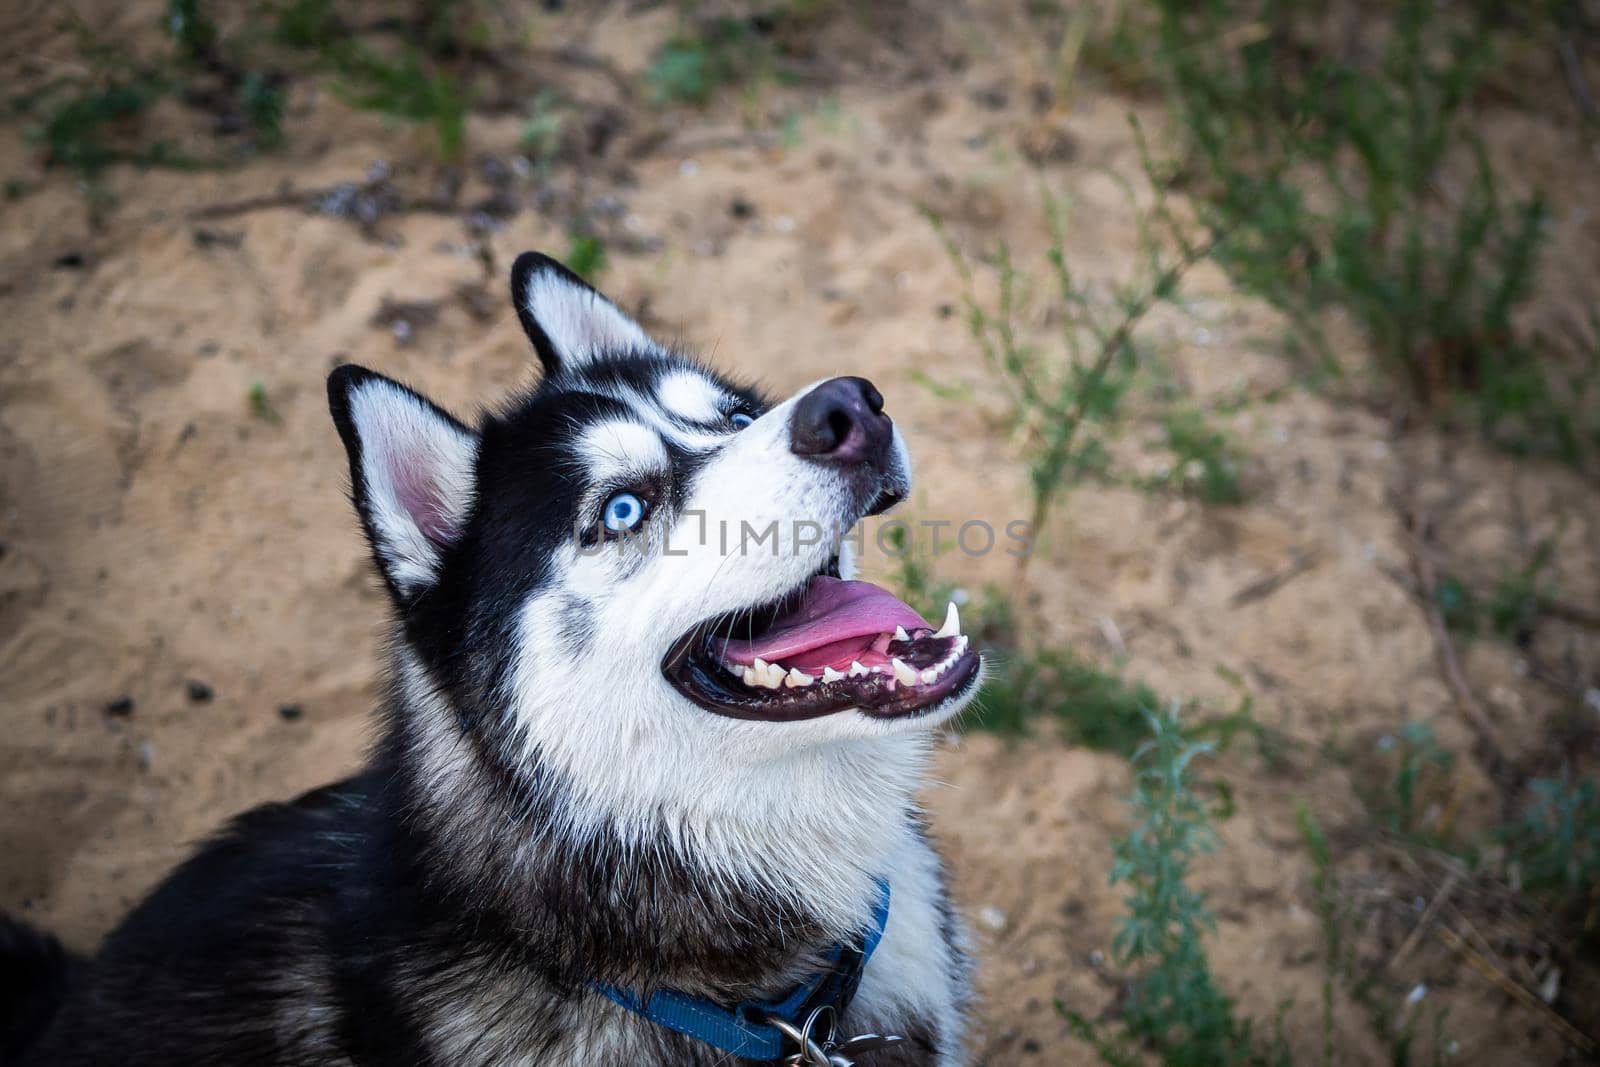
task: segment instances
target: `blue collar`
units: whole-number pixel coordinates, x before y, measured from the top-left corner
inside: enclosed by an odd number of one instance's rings
[[[594,980],[590,986],[621,1006],[665,1028],[705,1042],[726,1053],[757,1062],[777,1061],[794,1051],[791,1039],[767,1020],[775,1018],[799,1028],[813,1010],[829,1005],[840,1018],[854,996],[866,963],[880,942],[889,917],[890,891],[887,879],[877,878],[879,897],[870,925],[862,931],[860,946],[847,943],[834,946],[824,958],[830,966],[803,982],[782,999],[774,1002],[745,1001],[729,1009],[702,998],[670,990],[658,990],[643,1001],[635,992]]]

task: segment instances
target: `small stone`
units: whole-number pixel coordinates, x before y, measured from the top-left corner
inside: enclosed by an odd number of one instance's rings
[[[284,721],[291,722],[300,720],[304,714],[304,708],[299,704],[286,704],[280,706],[278,710],[279,715]]]
[[[104,710],[108,715],[120,718],[126,718],[131,716],[135,708],[135,702],[133,698],[125,695],[108,702]]]
[[[735,196],[730,203],[729,210],[733,218],[742,220],[752,218],[756,213],[756,209],[753,203],[741,196]]]
[[[986,905],[979,910],[978,917],[982,924],[992,930],[999,931],[1006,925],[1006,914],[996,906]]]
[[[185,686],[188,699],[193,703],[200,704],[208,703],[214,698],[214,691],[212,687],[202,681],[190,679]]]

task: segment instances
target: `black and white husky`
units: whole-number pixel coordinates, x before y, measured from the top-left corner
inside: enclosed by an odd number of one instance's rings
[[[351,365],[328,381],[332,414],[349,454],[353,499],[395,610],[392,674],[379,744],[366,772],[295,800],[246,812],[170,876],[83,962],[18,923],[0,922],[0,1057],[25,1064],[704,1065],[741,1063],[961,1064],[967,973],[961,934],[914,798],[934,731],[972,697],[981,671],[953,608],[937,628],[880,588],[852,580],[847,528],[907,494],[909,457],[876,389],[859,377],[825,380],[776,405],[655,342],[615,306],[553,260],[527,253],[512,268],[513,301],[546,371],[538,387],[469,427],[404,385]]]

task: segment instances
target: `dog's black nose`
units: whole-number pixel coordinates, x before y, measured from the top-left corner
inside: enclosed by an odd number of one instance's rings
[[[870,462],[880,465],[886,458],[893,439],[893,423],[883,412],[883,397],[869,381],[858,377],[840,377],[823,382],[798,402],[791,419],[791,449],[793,453],[821,461],[854,464]]]

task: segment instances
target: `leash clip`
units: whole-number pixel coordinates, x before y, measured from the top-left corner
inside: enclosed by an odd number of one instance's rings
[[[900,1036],[865,1033],[841,1042],[837,1041],[837,1014],[831,1005],[821,1005],[813,1010],[800,1028],[780,1018],[770,1017],[767,1021],[795,1044],[797,1050],[784,1061],[786,1067],[856,1067],[855,1055],[898,1044],[904,1039]]]

